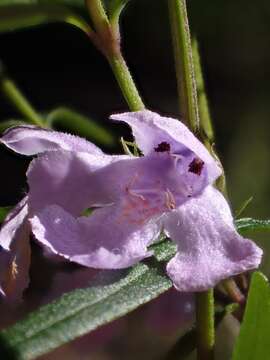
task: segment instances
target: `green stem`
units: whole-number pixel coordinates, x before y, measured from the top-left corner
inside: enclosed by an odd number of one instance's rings
[[[116,79],[119,85],[123,95],[131,111],[136,111],[143,110],[145,107],[139,94],[135,84],[123,57],[120,52],[117,56],[107,57],[110,64]]]
[[[216,186],[225,196],[227,195],[226,186],[226,180],[224,171],[220,160],[218,155],[215,150],[214,143],[215,137],[210,113],[208,103],[204,82],[198,45],[197,39],[196,41],[195,37],[192,41],[192,49],[194,64],[194,69],[197,89],[198,105],[200,120],[200,136],[205,145],[213,156],[214,156],[219,163],[222,169],[222,174],[216,182]]]
[[[94,24],[95,28],[98,33],[102,33],[107,28],[109,24],[109,20],[106,13],[101,0],[86,0],[86,5],[91,15],[92,20]]]
[[[2,77],[0,81],[1,81],[0,86],[2,91],[6,97],[16,108],[28,121],[30,123],[43,127],[45,126],[44,121],[20,91],[12,80],[6,77]]]
[[[194,133],[198,133],[200,129],[199,113],[198,109],[197,96],[196,83],[195,79],[193,61],[191,43],[187,13],[186,4],[186,0],[168,0],[169,12],[175,61],[175,67],[176,71],[178,92],[180,107],[180,112],[183,119],[188,125]]]
[[[201,132],[203,132],[203,137],[212,145],[214,138],[214,132],[208,104],[208,102],[205,88],[203,76],[199,51],[197,39],[193,38],[192,41],[192,50],[194,65],[194,70],[196,82],[199,113],[200,119]]]
[[[214,300],[213,289],[209,290],[204,292],[200,292],[196,294],[196,311],[197,333],[197,360],[214,360],[214,343],[215,339],[214,320]]]
[[[131,111],[138,111],[144,109],[145,107],[134,82],[126,63],[121,52],[119,28],[114,22],[110,23],[101,1],[99,0],[86,0],[86,4],[88,8],[90,16],[95,26],[97,39],[94,44],[99,48],[107,59],[110,65],[124,97]]]

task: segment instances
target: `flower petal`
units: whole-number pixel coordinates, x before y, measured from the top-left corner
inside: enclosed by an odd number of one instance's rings
[[[76,153],[62,150],[50,152],[40,155],[31,162],[27,173],[29,188],[29,203],[32,211],[38,211],[48,205],[53,204],[57,204],[78,217],[82,211],[94,205],[109,204],[111,200],[106,193],[102,192],[99,182],[102,179],[97,179],[93,178],[93,174],[96,170],[122,158],[126,158],[126,156],[109,156],[104,154],[96,155],[80,152]],[[107,183],[107,188],[111,185]]]
[[[130,200],[130,211],[134,213],[139,210],[143,211],[148,210],[154,215],[170,210],[170,206],[174,205],[174,201],[179,204],[187,200],[192,192],[189,185],[193,182],[188,178],[180,174],[179,168],[175,167],[173,158],[165,154],[158,156],[151,156],[139,158],[124,156],[93,155],[85,153],[75,153],[62,150],[42,154],[32,161],[27,174],[29,187],[29,203],[32,213],[39,211],[46,206],[53,204],[59,205],[75,216],[79,216],[87,208],[109,205],[129,196]],[[204,187],[203,176],[202,181],[193,187],[193,192],[199,193]]]
[[[24,198],[8,216],[4,223],[0,232],[0,242],[2,247],[0,249],[0,293],[5,296],[10,300],[16,300],[20,298],[24,289],[28,286],[29,280],[28,271],[29,273],[30,259],[30,242],[29,244],[30,228],[27,219],[27,198]]]
[[[175,287],[180,291],[192,292],[195,291],[203,291],[216,285],[221,280],[251,269],[257,268],[260,263],[262,254],[262,250],[256,246],[253,242],[240,236],[236,231],[233,224],[233,220],[229,206],[223,195],[210,185],[201,196],[192,199],[184,204],[175,211],[167,215],[164,225],[166,232],[178,244],[178,254],[167,264],[167,272],[174,283]]]
[[[8,251],[11,247],[11,245],[14,239],[14,235],[20,227],[22,227],[28,213],[28,197],[26,196],[12,209],[6,217],[5,220],[2,225],[0,231],[0,246],[4,249]]]
[[[8,147],[18,153],[25,155],[33,155],[47,151],[61,149],[75,151],[87,152],[91,154],[102,154],[102,151],[92,143],[82,138],[73,135],[41,128],[29,125],[23,125],[11,128],[6,131],[0,141]]]
[[[171,152],[177,154],[183,154],[188,150],[192,152],[204,162],[208,170],[209,181],[211,182],[221,175],[221,170],[214,158],[209,153],[206,148],[183,123],[173,118],[163,117],[156,113],[146,110],[126,113],[112,115],[110,119],[126,122],[131,126],[136,142],[145,155],[153,153],[154,149],[159,147],[160,144],[167,143],[170,145]]]
[[[132,226],[123,221],[117,206],[109,206],[96,210],[93,214],[88,217],[75,218],[57,205],[53,205],[46,208],[39,214],[33,217],[30,221],[32,225],[32,230],[37,240],[47,246],[54,252],[70,260],[89,267],[108,269],[126,268],[132,265],[151,254],[147,250],[147,245],[156,239],[160,231],[160,226],[156,223],[149,223],[143,226]]]

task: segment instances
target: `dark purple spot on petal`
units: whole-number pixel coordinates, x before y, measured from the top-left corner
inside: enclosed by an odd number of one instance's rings
[[[196,159],[195,157],[189,165],[189,172],[191,172],[199,176],[200,176],[204,165],[204,163],[201,159],[197,158]]]
[[[156,148],[153,149],[157,152],[169,152],[170,150],[170,144],[166,142],[162,142],[159,144],[158,145]]]

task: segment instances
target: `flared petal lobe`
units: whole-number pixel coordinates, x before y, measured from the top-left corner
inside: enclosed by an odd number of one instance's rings
[[[174,258],[167,264],[167,272],[176,287],[179,291],[191,292],[196,291],[203,291],[213,287],[221,280],[229,277],[258,267],[261,261],[262,254],[262,250],[256,246],[253,242],[240,236],[235,230],[230,209],[227,202],[220,192],[209,186],[201,196],[193,198],[174,211],[167,215],[164,225],[166,232],[178,245],[178,251]]]
[[[62,207],[67,211],[77,216],[84,210],[94,205],[109,204],[111,201],[107,190],[106,194],[99,183],[99,180],[92,176],[98,169],[106,166],[113,162],[126,157],[124,156],[110,156],[102,154],[96,155],[78,152],[78,153],[62,150],[52,152],[48,152],[40,155],[31,162],[27,174],[29,189],[29,203],[31,212],[36,212],[49,205],[56,204]],[[110,188],[109,182],[106,188]]]
[[[30,264],[30,241],[29,243],[30,228],[27,219],[28,212],[27,205],[27,196],[13,209],[7,217],[0,231],[0,293],[10,300],[17,300],[21,298],[24,289],[28,286],[29,280],[29,275],[28,275]]]
[[[170,150],[173,154],[184,155],[189,151],[201,159],[207,168],[209,183],[213,182],[217,177],[221,175],[221,170],[216,161],[209,153],[206,148],[181,121],[171,118],[163,117],[156,113],[146,110],[126,113],[112,115],[110,119],[126,122],[131,126],[135,140],[139,147],[145,155],[149,155],[159,148],[160,144],[167,144],[170,146]]]
[[[151,254],[147,250],[147,246],[156,239],[160,232],[160,225],[156,222],[150,222],[142,226],[127,224],[122,217],[122,214],[117,206],[110,206],[95,210],[90,216],[86,217],[75,218],[59,206],[53,205],[46,208],[40,213],[34,216],[30,221],[32,225],[32,230],[37,240],[49,248],[55,253],[61,255],[70,260],[89,267],[104,269],[113,269],[129,267]]]
[[[102,151],[92,143],[82,138],[73,135],[41,128],[29,125],[23,125],[11,128],[6,131],[0,141],[9,148],[20,154],[27,155],[35,155],[43,152],[61,149],[77,152],[86,152],[92,154],[102,154]]]

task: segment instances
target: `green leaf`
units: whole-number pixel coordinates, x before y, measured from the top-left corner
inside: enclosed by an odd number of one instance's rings
[[[62,107],[55,110],[50,113],[47,117],[47,121],[49,125],[55,126],[59,125],[62,127],[88,139],[94,142],[97,142],[104,145],[111,146],[115,144],[116,140],[109,131],[102,126],[95,122],[93,120],[70,109]]]
[[[52,2],[45,4],[38,1],[26,2],[18,1],[14,1],[5,6],[0,1],[0,32],[7,32],[54,22],[66,22],[79,28],[87,34],[91,32],[89,25],[79,16],[70,9]],[[4,2],[6,5],[8,2]]]
[[[253,274],[246,308],[244,318],[236,344],[233,355],[233,360],[264,360],[269,359],[269,340],[270,318],[270,291],[269,284],[265,276],[259,272]]]
[[[155,251],[154,252],[154,257],[159,261],[169,261],[176,253],[177,249],[177,245],[174,243],[169,239],[165,239],[159,243],[152,246],[151,245],[151,250]]]
[[[120,15],[127,4],[130,0],[104,0],[105,7],[108,14],[109,19],[112,24],[117,24],[119,20]]]
[[[13,126],[18,126],[24,124],[25,124],[25,122],[21,120],[16,120],[10,119],[12,120],[8,120],[6,121],[0,122],[0,133],[4,132],[7,129]]]
[[[9,206],[7,207],[0,207],[0,222],[1,224],[4,220],[6,216],[12,208],[13,207],[9,207]]]
[[[64,295],[59,299],[48,305],[42,307],[28,316],[28,317],[0,333],[0,339],[5,349],[10,354],[14,354],[15,359],[35,359],[36,357],[46,353],[63,344],[91,331],[122,316],[135,309],[139,306],[153,299],[171,287],[171,282],[156,264],[148,265],[139,263],[128,272],[126,276],[110,285],[100,286],[77,290]]]
[[[243,219],[236,220],[235,223],[236,226],[238,231],[241,233],[243,233],[247,231],[262,231],[260,232],[270,231],[270,220],[260,220],[249,218],[241,218]]]
[[[83,0],[0,0],[0,6],[4,6],[8,5],[10,6],[19,5],[46,4],[59,4],[67,6],[75,7],[80,8],[85,8],[85,1]]]

